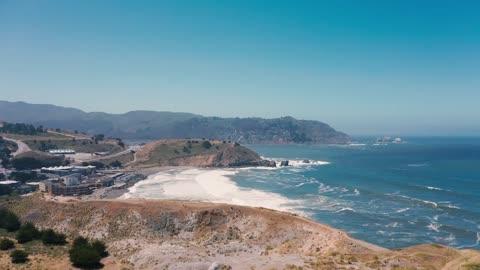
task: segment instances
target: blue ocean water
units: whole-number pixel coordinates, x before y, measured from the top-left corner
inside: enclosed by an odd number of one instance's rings
[[[261,190],[280,194],[299,203],[295,207],[313,219],[345,231],[354,237],[389,248],[399,248],[416,244],[435,243],[461,248],[469,248],[480,249],[480,138],[406,138],[406,143],[375,145],[375,138],[357,138],[359,144],[347,146],[294,145],[249,145],[263,157],[296,160],[312,159],[331,163],[326,165],[311,165],[287,167],[275,170],[255,169],[243,170],[231,177],[240,187]]]

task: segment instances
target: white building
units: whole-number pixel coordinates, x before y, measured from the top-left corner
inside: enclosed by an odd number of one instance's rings
[[[51,154],[58,155],[75,154],[76,152],[74,150],[70,149],[52,149],[47,151]]]

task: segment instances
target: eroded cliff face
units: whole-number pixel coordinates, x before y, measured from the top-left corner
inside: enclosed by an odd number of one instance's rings
[[[137,200],[53,202],[36,195],[5,203],[1,206],[12,209],[21,216],[24,221],[31,221],[42,227],[50,227],[68,234],[72,237],[79,235],[103,239],[107,244],[113,259],[127,263],[131,269],[208,269],[214,266],[229,266],[233,269],[297,269],[284,267],[301,266],[305,269],[400,269],[394,267],[431,267],[427,269],[441,269],[446,265],[450,266],[480,259],[479,253],[475,251],[458,251],[441,246],[427,245],[405,249],[400,251],[392,251],[349,237],[346,233],[292,214],[265,209],[197,202]]]

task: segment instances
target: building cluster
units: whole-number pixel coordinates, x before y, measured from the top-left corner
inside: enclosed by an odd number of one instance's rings
[[[21,181],[11,180],[6,180],[0,181],[0,187],[8,187],[7,190],[15,191],[18,194],[26,194],[38,190],[56,196],[79,196],[92,194],[95,190],[108,187],[112,189],[122,189],[126,188],[134,181],[144,179],[144,176],[140,174],[109,171],[103,171],[97,172],[96,167],[90,165],[88,166],[68,166],[44,167],[38,170],[34,170],[37,175],[48,179],[36,182],[28,182],[24,183]],[[5,174],[7,179],[10,177],[6,170],[0,173]],[[28,174],[32,174],[34,171],[22,171],[22,173]]]
[[[14,191],[18,194],[25,194],[38,190],[38,188],[39,182],[30,182],[23,184],[22,182],[13,180],[2,180],[4,181],[0,181],[0,185],[7,187]]]
[[[111,186],[114,184],[114,178],[109,175],[101,173],[96,173],[96,166],[62,166],[60,167],[54,167],[42,168],[40,171],[51,176],[50,178],[39,183],[39,189],[43,192],[58,196],[75,196],[91,194],[95,190],[99,188]]]

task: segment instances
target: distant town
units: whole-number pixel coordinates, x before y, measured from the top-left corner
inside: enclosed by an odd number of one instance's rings
[[[145,176],[124,169],[124,164],[132,160],[133,154],[138,147],[127,147],[121,139],[106,138],[101,134],[91,136],[83,134],[56,129],[52,130],[27,124],[11,123],[0,121],[0,195],[27,195],[33,192],[42,192],[54,196],[79,196],[90,195],[96,192],[103,193],[107,190],[115,190],[124,189],[145,178]]]

